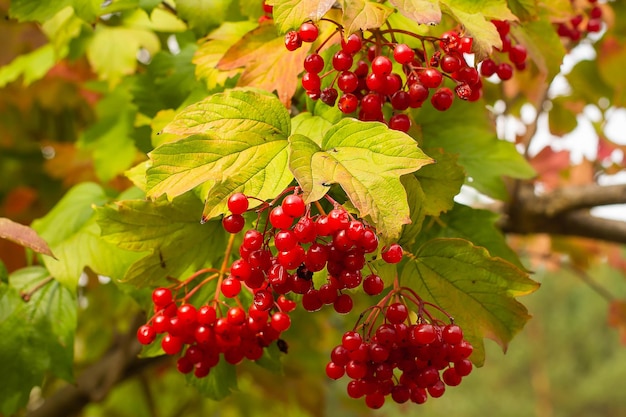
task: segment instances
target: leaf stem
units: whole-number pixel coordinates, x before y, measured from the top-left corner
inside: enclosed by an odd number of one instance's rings
[[[32,288],[29,291],[20,293],[21,298],[26,302],[30,301],[30,300],[34,294],[36,292],[53,280],[53,276],[48,276],[39,282]]]

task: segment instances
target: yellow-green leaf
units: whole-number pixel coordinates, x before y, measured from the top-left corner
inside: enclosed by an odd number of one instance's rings
[[[477,247],[462,239],[434,239],[425,243],[415,254],[415,258],[406,264],[401,275],[401,284],[410,287],[424,300],[433,303],[447,311],[463,329],[466,338],[474,346],[473,361],[480,366],[484,360],[484,351],[483,338],[487,337],[495,341],[505,350],[509,342],[523,327],[530,317],[525,307],[514,298],[532,293],[538,288],[538,284],[530,279],[527,274],[513,265],[501,259],[491,257],[484,248]]]
[[[331,8],[334,4],[336,0],[268,0],[266,3],[273,6],[273,11],[272,15],[275,23],[281,33],[284,33],[292,29],[298,29],[301,24],[307,20],[317,21],[325,15]]]
[[[343,24],[346,30],[346,34],[354,33],[359,30],[366,30],[381,27],[394,10],[387,6],[378,3],[365,0],[342,0],[342,7],[344,12],[343,19]]]
[[[390,0],[390,3],[396,7],[401,14],[414,21],[421,24],[438,24],[441,20],[442,13],[439,4],[439,0]]]

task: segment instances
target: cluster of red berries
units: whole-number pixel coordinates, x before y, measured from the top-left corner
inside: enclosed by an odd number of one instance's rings
[[[425,309],[423,301],[415,299],[416,295],[411,290],[401,289],[399,291],[410,291],[410,299],[421,304],[417,312],[417,319],[411,324],[409,307],[403,302],[396,301],[375,311],[384,311],[384,321],[377,326],[364,324],[362,334],[356,331],[348,331],[343,336],[341,344],[335,347],[331,353],[331,359],[326,368],[327,377],[338,379],[346,375],[351,379],[347,386],[347,393],[352,398],[364,398],[367,406],[374,409],[382,407],[388,395],[397,403],[413,402],[419,404],[424,403],[429,396],[436,398],[443,395],[447,386],[458,386],[464,376],[469,375],[473,367],[469,357],[473,350],[472,345],[464,339],[462,329],[457,325],[452,323],[446,325],[432,318]],[[389,297],[384,297],[385,304]],[[406,297],[399,297],[404,301]]]
[[[325,304],[332,304],[337,312],[344,314],[352,310],[353,303],[352,298],[342,290],[356,288],[362,284],[365,292],[371,295],[380,294],[384,288],[383,280],[372,269],[365,278],[361,270],[369,263],[365,256],[378,251],[378,239],[373,229],[359,220],[355,219],[337,203],[328,214],[311,215],[311,209],[298,194],[290,194],[285,197],[280,204],[275,206],[265,203],[256,212],[260,214],[269,211],[263,232],[252,228],[246,231],[239,251],[241,258],[234,261],[230,268],[230,276],[221,283],[221,292],[226,297],[236,297],[242,289],[242,284],[254,292],[254,304],[261,311],[271,308],[276,297],[291,292],[302,295],[302,305],[308,311],[320,310]],[[242,231],[245,223],[242,215],[249,207],[248,197],[237,192],[228,199],[228,207],[232,214],[223,218],[223,226],[230,234]],[[404,254],[400,245],[393,244],[382,253],[382,258],[389,263],[398,263]],[[329,272],[327,282],[315,289],[312,273],[325,269]]]
[[[493,59],[489,58],[482,61],[480,67],[481,76],[489,77],[495,74],[500,80],[505,81],[513,77],[514,68],[518,70],[522,70],[526,69],[527,50],[525,46],[519,43],[514,44],[510,34],[510,24],[508,21],[496,20],[492,20],[500,36],[502,43],[502,47],[498,50],[503,55],[507,56],[510,63],[504,62],[496,63]]]
[[[425,46],[430,45],[433,50],[430,54],[426,49],[417,49],[394,41],[394,35],[398,30],[372,30],[372,35],[366,38],[356,32],[344,38],[342,27],[338,25],[336,32],[342,35],[340,48],[332,57],[332,61],[329,66],[318,52],[330,38],[325,40],[315,51],[306,57],[303,64],[305,71],[302,80],[302,85],[310,99],[319,100],[330,106],[337,106],[345,114],[356,113],[361,120],[385,121],[382,107],[389,102],[394,113],[387,121],[390,128],[408,132],[411,124],[409,117],[401,112],[409,108],[419,108],[428,98],[436,110],[445,111],[452,105],[455,96],[468,101],[477,101],[482,95],[482,80],[477,69],[466,62],[466,54],[471,54],[473,39],[455,31],[445,32],[440,39],[411,34]],[[285,37],[285,47],[291,51],[300,48],[303,42],[315,42],[320,32],[314,23],[306,22],[296,31],[288,32]],[[525,50],[520,44],[511,49],[510,38],[505,36],[508,41],[510,59],[519,68],[523,65],[526,57]],[[506,69],[512,74],[512,68],[508,63],[501,65],[501,79],[507,79]],[[394,62],[401,66],[403,75],[394,71]],[[323,87],[322,80],[327,77],[332,78],[330,84]],[[444,85],[447,78],[454,86],[454,91]]]
[[[273,6],[266,4],[266,2],[263,2],[262,7],[264,14],[260,16],[258,20],[259,24],[260,24],[266,21],[270,21],[274,18],[272,16],[273,10]]]
[[[278,311],[271,314],[269,310],[260,310],[253,304],[246,311],[238,306],[228,308],[226,314],[222,317],[220,308],[213,305],[204,305],[198,309],[193,305],[183,301],[180,305],[175,301],[171,290],[167,288],[158,288],[153,291],[152,297],[155,313],[148,323],[138,329],[137,336],[139,343],[146,345],[153,343],[158,335],[162,334],[161,347],[167,355],[176,355],[182,352],[177,362],[177,369],[184,374],[192,372],[199,378],[207,376],[212,368],[218,364],[221,356],[229,363],[238,364],[245,358],[252,361],[258,360],[263,354],[263,349],[279,339],[281,334],[290,327],[291,321],[288,313],[296,307],[296,303],[283,297],[277,300]]]
[[[557,25],[557,32],[560,37],[576,42],[583,38],[588,33],[598,33],[602,28],[602,17],[603,13],[601,8],[597,4],[597,0],[588,0],[586,7],[582,8],[578,14],[567,22],[562,22]],[[574,0],[570,0],[573,5],[574,5]]]

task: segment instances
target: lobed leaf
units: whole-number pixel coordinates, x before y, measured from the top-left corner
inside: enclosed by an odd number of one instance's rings
[[[365,0],[342,0],[342,8],[344,12],[343,17],[343,25],[346,30],[346,34],[350,34],[360,30],[364,30],[378,28],[382,27],[389,16],[393,13],[393,9],[382,4]]]
[[[336,0],[267,0],[266,3],[273,6],[273,11],[272,16],[277,27],[281,33],[285,33],[290,30],[297,30],[303,22],[309,20],[318,21],[331,9]]]
[[[2,325],[2,333],[11,337],[0,337],[0,351],[3,355],[3,377],[0,381],[0,390],[3,394],[0,400],[0,414],[11,415],[28,403],[31,390],[34,386],[40,386],[49,372],[70,382],[73,381],[74,336],[77,322],[76,299],[72,292],[53,280],[46,283],[49,274],[44,267],[27,267],[10,275],[10,286],[0,282],[0,321]],[[30,300],[25,302],[19,292],[32,292]]]
[[[417,170],[423,166],[432,162],[419,148],[412,138],[401,132],[390,130],[384,124],[362,122],[352,119],[343,119],[327,131],[321,142],[321,146],[311,139],[302,135],[291,135],[290,167],[302,189],[307,202],[315,201],[323,197],[333,183],[339,184],[344,190],[361,217],[369,216],[378,229],[384,233],[386,238],[393,239],[399,236],[402,225],[410,222],[409,209],[404,188],[400,181],[400,176]]]
[[[484,248],[473,246],[470,242],[460,239],[440,239],[429,240],[415,254],[415,258],[406,264],[401,275],[401,284],[411,288],[424,300],[433,303],[447,311],[463,329],[466,339],[475,347],[472,359],[478,366],[484,362],[484,347],[482,338],[486,337],[496,341],[505,351],[509,342],[517,332],[521,330],[530,317],[526,308],[514,298],[528,294],[538,289],[538,283],[529,279],[527,274],[513,265],[501,259],[491,257]]]
[[[442,15],[440,6],[439,5],[439,0],[390,0],[390,3],[397,8],[400,13],[406,17],[420,24],[431,24],[431,25],[440,23]]]
[[[437,216],[441,213],[450,210],[454,205],[454,198],[460,191],[466,177],[464,169],[457,163],[458,157],[454,155],[444,152],[440,149],[428,149],[428,154],[434,159],[435,163],[425,166],[414,174],[427,197],[423,203],[423,209],[426,215]]]

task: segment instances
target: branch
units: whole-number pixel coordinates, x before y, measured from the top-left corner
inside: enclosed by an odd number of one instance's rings
[[[141,345],[137,342],[135,337],[137,326],[131,326],[132,331],[127,334],[122,335],[112,349],[95,363],[84,370],[77,380],[75,385],[66,385],[47,398],[40,407],[29,412],[25,417],[65,417],[78,414],[85,406],[92,402],[102,401],[113,387],[120,382],[137,374],[159,362],[163,361],[163,357],[159,358],[139,359],[137,356],[141,349]]]
[[[586,237],[619,243],[626,243],[626,221],[610,220],[592,216],[588,209],[598,206],[614,204],[626,204],[626,185],[601,186],[593,185],[560,188],[550,193],[538,196],[534,192],[533,184],[524,184],[518,191],[515,203],[508,206],[506,212],[499,225],[504,233],[517,233],[521,234],[540,233]]]

